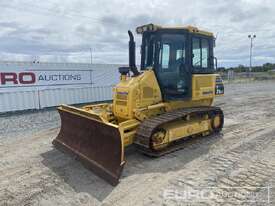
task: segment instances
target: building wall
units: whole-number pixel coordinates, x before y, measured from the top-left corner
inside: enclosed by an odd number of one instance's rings
[[[52,84],[40,86],[41,85],[15,85],[11,82],[7,85],[0,85],[0,112],[5,112],[32,109],[39,109],[56,106],[62,104],[76,104],[110,100],[112,99],[112,88],[119,80],[119,74],[117,69],[120,65],[97,64],[93,65],[89,64],[85,64],[69,63],[65,64],[55,63],[42,63],[16,62],[0,62],[0,73],[20,72],[39,71],[54,71],[58,73],[64,73],[64,71],[85,71],[86,76],[88,70],[91,74],[91,82],[80,84],[76,83],[70,84],[58,85],[58,82]]]

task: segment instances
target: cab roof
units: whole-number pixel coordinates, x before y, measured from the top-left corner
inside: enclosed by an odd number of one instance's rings
[[[160,30],[186,30],[191,33],[201,34],[202,35],[214,37],[213,33],[207,31],[201,30],[196,27],[192,26],[162,26],[154,24],[147,24],[137,27],[136,30],[137,34],[143,34],[145,32],[152,32]]]

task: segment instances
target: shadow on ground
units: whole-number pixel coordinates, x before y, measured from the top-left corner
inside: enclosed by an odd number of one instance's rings
[[[187,163],[195,159],[199,158],[203,155],[208,153],[211,146],[215,143],[222,140],[222,134],[218,135],[213,135],[206,137],[191,138],[184,141],[185,147],[184,149],[168,154],[159,158],[152,158],[141,154],[132,147],[125,152],[126,160],[127,162],[124,168],[121,179],[123,182],[127,182],[127,178],[133,175],[140,175],[150,173],[166,173],[183,169]],[[73,158],[53,148],[53,149],[41,155],[43,159],[42,163],[50,169],[73,189],[78,193],[84,192],[89,194],[101,202],[116,188],[104,181],[85,168],[77,161]]]

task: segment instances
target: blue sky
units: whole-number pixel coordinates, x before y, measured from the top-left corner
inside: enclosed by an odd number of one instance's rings
[[[153,23],[165,25],[193,25],[211,31],[218,36],[215,54],[219,60],[219,66],[235,66],[240,64],[249,65],[249,43],[248,34],[257,34],[254,44],[254,65],[259,65],[268,62],[275,62],[275,1],[269,0],[200,0],[141,0],[137,1],[119,0],[65,0],[49,0],[45,1],[33,0],[11,0],[7,1],[1,0],[0,5],[1,9],[0,18],[0,56],[1,60],[29,61],[35,58],[41,61],[60,62],[90,62],[90,46],[93,49],[93,63],[127,63],[128,59],[127,46],[128,42],[127,29],[134,30],[136,26],[148,23]],[[140,36],[136,36],[138,47],[140,44]]]

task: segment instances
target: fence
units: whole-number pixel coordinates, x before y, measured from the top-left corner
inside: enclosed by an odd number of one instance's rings
[[[229,83],[232,82],[245,82],[257,80],[261,81],[262,80],[275,80],[275,72],[250,72],[252,73],[244,72],[235,72],[232,70],[230,70],[226,72],[220,74],[222,78],[224,81]]]
[[[93,102],[111,100],[112,98],[112,86],[102,86],[100,87],[91,87],[69,88],[57,88],[40,90],[24,91],[18,91],[10,92],[8,91],[4,92],[0,92],[0,112],[4,112],[24,110],[33,109],[39,109],[56,106],[62,104],[76,104]]]

